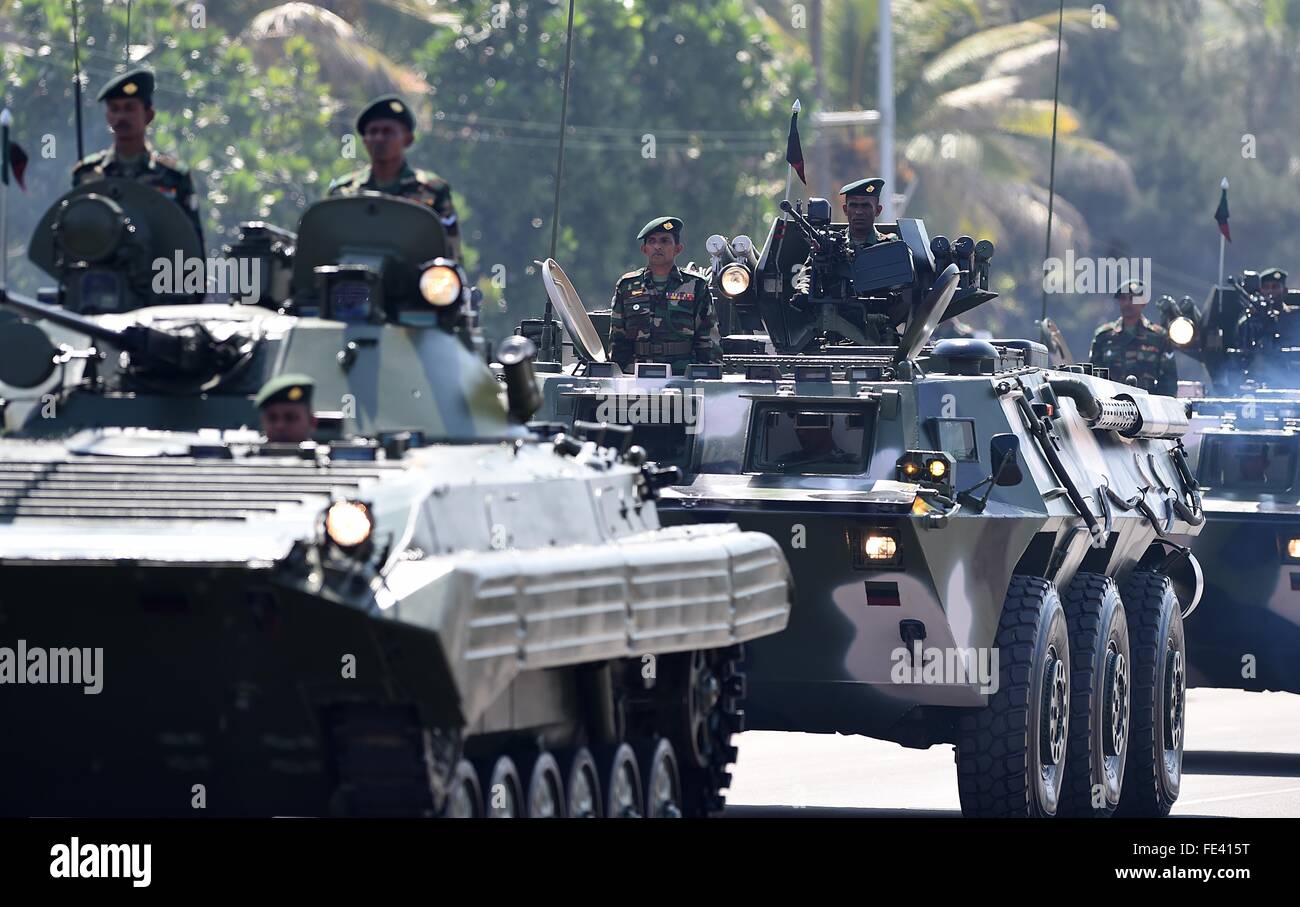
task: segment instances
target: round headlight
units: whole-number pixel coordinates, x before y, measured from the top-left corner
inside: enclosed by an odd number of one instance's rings
[[[1168,331],[1170,339],[1175,345],[1184,346],[1191,342],[1195,333],[1195,327],[1191,319],[1184,316],[1179,316],[1170,323]]]
[[[432,305],[440,307],[452,304],[460,298],[462,287],[461,281],[455,269],[445,265],[434,265],[424,271],[419,280],[419,289],[423,298]]]
[[[930,461],[928,465],[928,471],[931,476],[936,479],[942,479],[946,474],[947,470],[947,466],[945,461],[938,459]]]
[[[864,555],[871,560],[890,560],[897,554],[897,542],[892,536],[872,533],[867,535],[864,541]]]
[[[750,287],[751,277],[748,269],[742,265],[731,265],[723,269],[720,278],[720,284],[723,291],[728,297],[735,297],[745,292]]]
[[[359,502],[349,501],[338,501],[331,505],[327,511],[325,521],[325,530],[331,541],[343,548],[351,548],[362,544],[369,539],[373,528],[373,520],[367,507]]]

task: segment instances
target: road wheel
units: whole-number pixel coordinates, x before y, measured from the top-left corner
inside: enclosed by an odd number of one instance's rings
[[[683,814],[681,807],[681,786],[678,762],[671,742],[663,737],[656,740],[640,741],[635,745],[644,785],[643,800],[645,807],[645,815],[650,818],[681,818]]]
[[[1111,577],[1079,572],[1066,590],[1063,601],[1069,630],[1072,673],[1070,731],[1060,814],[1070,816],[1112,816],[1120,800],[1129,740],[1131,663],[1127,620],[1118,590]]]
[[[594,754],[599,773],[600,787],[605,793],[603,816],[611,818],[637,818],[644,815],[641,781],[635,754],[630,746],[625,743],[599,747]]]
[[[999,682],[986,707],[966,712],[959,720],[956,756],[960,802],[964,815],[979,817],[1051,816],[1056,813],[1064,777],[1069,722],[1070,666],[1066,619],[1055,585],[1039,577],[1013,576],[1008,590],[995,640],[999,661]]]
[[[484,802],[476,770],[468,760],[462,759],[456,765],[449,785],[447,797],[441,815],[445,818],[481,818],[483,814]]]
[[[1135,571],[1123,586],[1122,595],[1130,623],[1132,658],[1131,731],[1128,760],[1118,816],[1159,817],[1167,816],[1180,791],[1185,729],[1186,688],[1186,650],[1180,608],[1169,578],[1155,572]]]
[[[532,762],[528,775],[528,781],[525,790],[526,814],[528,818],[565,818],[564,786],[559,766],[555,758],[549,752],[541,751]]]
[[[585,746],[562,752],[558,758],[563,776],[566,805],[566,815],[570,818],[597,818],[601,817],[602,800],[598,769],[591,753]]]
[[[731,742],[733,734],[744,729],[744,713],[740,706],[746,691],[746,677],[740,669],[743,659],[743,647],[738,645],[723,650],[695,651],[682,656],[688,660],[677,694],[684,705],[680,730],[673,737],[674,748],[678,757],[682,794],[680,802],[684,816],[703,817],[720,813],[726,801],[722,791],[729,786],[731,778],[728,768],[736,759],[737,749]]]
[[[516,818],[524,815],[522,787],[519,774],[514,762],[509,756],[502,755],[496,759],[480,762],[477,767],[484,798],[484,815],[488,818]]]

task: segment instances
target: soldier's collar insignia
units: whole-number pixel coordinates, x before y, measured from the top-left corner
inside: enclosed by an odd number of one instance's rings
[[[287,396],[289,400],[295,402],[299,400],[303,397],[303,390],[299,387],[293,387],[288,391]]]
[[[133,82],[126,82],[122,88],[122,92],[128,96],[136,94],[138,90],[138,86]]]

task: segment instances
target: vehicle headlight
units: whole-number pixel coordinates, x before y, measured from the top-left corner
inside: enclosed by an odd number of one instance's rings
[[[1300,538],[1290,538],[1287,543],[1287,552],[1289,557],[1296,560],[1300,560]]]
[[[340,547],[347,549],[354,548],[366,542],[370,537],[374,527],[373,519],[367,506],[357,501],[337,501],[328,508],[325,518],[325,531],[330,540]]]
[[[454,268],[446,265],[435,265],[425,270],[419,279],[419,290],[424,300],[434,306],[441,307],[455,303],[460,297],[462,289],[462,281]]]
[[[864,537],[863,546],[863,553],[867,559],[876,561],[891,560],[897,555],[897,542],[893,535],[871,532]]]
[[[943,479],[947,474],[947,465],[945,461],[941,459],[933,459],[927,465],[927,470],[931,477],[937,480]]]
[[[723,269],[720,276],[720,285],[724,294],[731,298],[742,294],[749,288],[751,281],[751,274],[746,266],[738,264],[732,264]]]
[[[1185,346],[1193,340],[1195,333],[1195,327],[1193,322],[1185,316],[1179,316],[1171,321],[1168,330],[1170,339],[1176,346]]]

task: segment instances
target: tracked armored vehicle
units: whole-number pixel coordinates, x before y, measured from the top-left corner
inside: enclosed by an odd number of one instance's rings
[[[699,815],[718,810],[742,715],[741,645],[784,627],[789,611],[788,569],[776,543],[731,525],[660,528],[653,498],[671,474],[647,462],[643,450],[606,448],[570,434],[543,440],[522,424],[537,405],[527,342],[511,341],[502,348],[506,394],[473,349],[470,286],[445,253],[441,223],[426,207],[376,194],[322,201],[306,211],[295,235],[248,225],[244,251],[291,273],[245,305],[158,295],[146,259],[198,254],[182,211],[135,183],[107,181],[79,187],[54,205],[32,245],[32,258],[60,282],[41,302],[5,292],[3,306],[30,319],[0,328],[0,377],[11,387],[56,387],[0,438],[0,664],[7,730],[0,744],[0,812],[12,815]],[[251,397],[271,376],[304,372],[316,381],[317,437],[299,444],[266,444]],[[45,333],[52,324],[82,339],[55,350]]]
[[[854,252],[825,200],[813,199],[806,219],[795,209],[774,222],[760,254],[746,237],[710,239],[721,324],[731,324],[722,365],[693,365],[677,378],[662,364],[643,362],[628,376],[609,362],[572,286],[554,261],[543,268],[548,291],[584,361],[575,368],[542,374],[545,418],[622,424],[657,458],[682,469],[683,480],[664,491],[660,515],[677,526],[735,522],[780,541],[793,570],[798,601],[786,633],[750,647],[750,728],[863,734],[917,747],[954,743],[962,812],[974,816],[1165,815],[1179,794],[1184,735],[1186,664],[1183,621],[1197,604],[1202,582],[1186,544],[1204,518],[1180,438],[1188,424],[1181,403],[1112,382],[1098,369],[1048,369],[1046,348],[1028,341],[928,340],[938,324],[987,302],[991,243],[928,237],[920,220],[876,226],[892,240]]]

